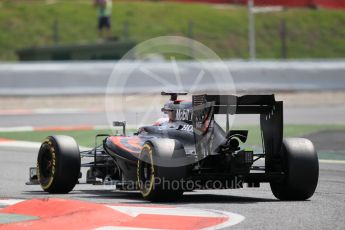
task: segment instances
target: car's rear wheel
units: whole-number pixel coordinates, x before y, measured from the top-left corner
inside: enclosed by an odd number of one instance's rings
[[[311,197],[314,193],[317,186],[319,173],[319,166],[317,154],[312,142],[307,139],[301,138],[288,138],[283,140],[282,150],[283,170],[285,174],[285,179],[280,182],[270,182],[271,189],[275,197],[281,200],[305,200]]]
[[[76,142],[72,137],[66,136],[49,136],[42,144],[39,151],[37,161],[37,172],[38,180],[40,184],[44,191],[51,193],[67,193],[71,191],[75,186],[78,182],[79,177],[80,173],[80,155],[79,148]]]
[[[154,146],[151,142],[146,142],[143,147],[138,160],[137,171],[137,177],[139,189],[143,198],[152,201],[159,201],[176,200],[182,197],[184,191],[183,190],[180,182],[181,177],[177,175],[182,171],[176,171],[179,169],[183,170],[184,166],[176,167],[170,167],[158,165],[155,161],[160,155],[160,150],[158,146]]]

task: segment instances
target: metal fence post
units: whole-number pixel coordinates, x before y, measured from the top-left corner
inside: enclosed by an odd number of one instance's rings
[[[280,32],[281,48],[281,57],[282,59],[286,59],[287,57],[287,28],[285,19],[281,19],[280,24]]]
[[[248,34],[249,52],[249,56],[250,60],[255,60],[256,58],[256,53],[255,28],[255,24],[254,5],[254,1],[252,0],[248,0]]]
[[[53,40],[55,44],[58,44],[59,42],[59,23],[57,19],[55,19],[53,23],[52,29],[53,31]]]
[[[193,39],[193,34],[194,24],[192,20],[189,20],[188,23],[188,27],[187,34],[188,38]],[[192,40],[190,43],[190,52],[189,56],[190,54],[190,59],[194,59],[194,45]]]
[[[124,21],[126,22],[123,22],[123,39],[125,40],[129,40],[129,25],[128,21]]]

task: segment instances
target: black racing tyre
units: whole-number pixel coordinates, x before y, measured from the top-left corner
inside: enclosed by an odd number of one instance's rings
[[[288,138],[283,141],[282,149],[283,169],[285,175],[285,179],[281,182],[270,182],[271,189],[275,197],[281,200],[305,200],[310,198],[314,193],[316,189],[318,181],[319,173],[319,168],[318,157],[316,151],[312,142],[307,139],[301,138]]]
[[[67,136],[48,136],[44,141],[41,146],[38,154],[37,163],[37,172],[38,180],[43,190],[47,192],[52,193],[64,194],[70,192],[75,186],[78,182],[79,177],[80,173],[80,168],[81,162],[79,149],[78,145],[75,140],[71,137]]]
[[[177,200],[181,198],[184,192],[180,183],[181,176],[176,176],[180,173],[177,172],[183,172],[185,166],[173,167],[169,167],[159,166],[155,164],[155,160],[160,154],[160,149],[151,142],[146,142],[143,147],[138,160],[137,169],[137,179],[140,192],[143,198],[150,201],[172,201]]]

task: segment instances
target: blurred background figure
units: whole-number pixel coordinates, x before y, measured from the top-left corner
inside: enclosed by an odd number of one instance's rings
[[[94,0],[94,4],[97,9],[98,13],[98,27],[99,37],[107,40],[111,38],[111,21],[112,5],[112,1],[110,0]]]

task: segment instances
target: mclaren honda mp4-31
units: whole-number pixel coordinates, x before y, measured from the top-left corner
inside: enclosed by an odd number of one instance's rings
[[[283,102],[275,100],[274,95],[246,95],[242,96],[226,95],[192,95],[191,101],[178,100],[178,96],[186,93],[161,93],[167,95],[171,98],[161,110],[170,118],[151,125],[139,128],[137,132],[131,135],[126,135],[126,122],[114,122],[114,126],[123,126],[123,135],[97,135],[96,140],[103,139],[93,149],[86,151],[80,151],[77,142],[70,136],[49,136],[43,142],[39,150],[37,160],[37,167],[30,168],[30,184],[40,184],[43,190],[49,193],[68,193],[74,188],[81,176],[81,168],[87,167],[86,183],[95,184],[111,184],[118,190],[138,190],[144,199],[153,201],[162,200],[175,200],[181,198],[184,192],[202,189],[230,189],[241,188],[245,185],[249,187],[259,187],[261,183],[269,183],[274,196],[282,200],[306,200],[312,196],[317,186],[319,171],[318,159],[316,151],[311,141],[303,138],[289,138],[283,139]],[[247,140],[248,130],[230,130],[229,117],[236,114],[258,114],[260,118],[260,124],[262,144],[262,152],[242,147]],[[82,163],[81,159],[90,159],[87,163]],[[216,116],[223,119],[215,119]]]

